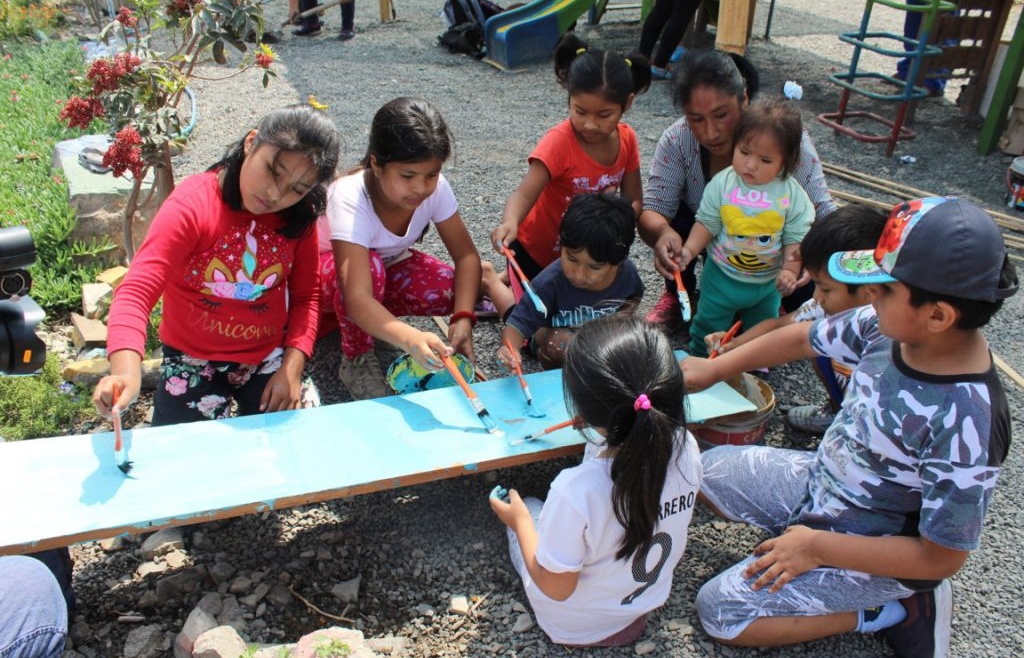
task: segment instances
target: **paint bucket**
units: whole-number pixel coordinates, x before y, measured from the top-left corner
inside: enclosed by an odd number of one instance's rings
[[[458,385],[446,368],[433,372],[427,370],[419,364],[408,354],[402,354],[389,366],[386,376],[387,383],[397,394],[404,394],[453,386]],[[452,360],[467,382],[471,383],[476,380],[473,364],[462,354],[456,353],[452,355]]]
[[[1006,186],[1007,188],[1006,201],[1008,207],[1015,210],[1020,211],[1024,210],[1024,156],[1020,156],[1015,158],[1007,169],[1006,176]]]
[[[727,383],[758,407],[755,411],[745,412],[715,419],[706,423],[689,427],[691,431],[697,439],[699,447],[703,450],[722,445],[746,445],[763,443],[768,423],[772,416],[776,403],[774,391],[764,380],[744,372],[743,377]]]

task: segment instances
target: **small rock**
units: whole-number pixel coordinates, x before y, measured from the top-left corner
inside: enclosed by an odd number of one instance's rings
[[[247,648],[245,642],[233,627],[226,625],[216,627],[201,634],[196,640],[192,654],[192,658],[237,658],[245,652]]]
[[[249,578],[242,576],[240,576],[233,579],[229,585],[228,591],[233,594],[243,594],[249,591],[253,584]]]
[[[158,563],[150,561],[146,561],[139,564],[135,571],[138,577],[143,578],[148,575],[156,573],[164,573],[169,570],[169,566],[164,563]]]
[[[123,536],[117,536],[112,538],[102,539],[97,542],[102,551],[109,553],[120,550],[124,547],[125,541]]]
[[[159,530],[148,537],[144,541],[140,550],[143,559],[150,560],[159,555],[163,555],[175,549],[180,550],[184,550],[184,541],[180,529],[173,527]]]
[[[217,627],[217,621],[209,612],[197,606],[189,615],[181,630],[175,638],[174,647],[174,658],[191,658],[195,643],[200,635]]]
[[[287,586],[281,584],[277,584],[271,588],[266,597],[268,602],[280,607],[284,607],[290,604],[293,598]]]
[[[195,607],[201,608],[209,614],[215,617],[221,613],[223,605],[221,596],[215,592],[211,592],[204,594]]]
[[[644,640],[635,644],[634,650],[637,655],[644,655],[649,654],[657,650],[657,643],[652,640]]]
[[[171,645],[161,625],[153,624],[138,627],[131,630],[126,637],[123,652],[124,658],[160,658]]]
[[[218,561],[209,569],[209,573],[214,582],[219,584],[227,582],[234,574],[237,569],[231,564],[224,561]]]
[[[178,569],[184,567],[188,562],[188,556],[179,550],[175,549],[160,557],[167,566],[173,569]]]
[[[350,603],[357,602],[361,580],[361,575],[352,579],[336,584],[331,590],[331,594],[337,598],[342,603]]]
[[[450,599],[448,611],[453,614],[468,615],[470,610],[470,605],[467,597],[459,595],[461,596],[454,596]]]
[[[192,534],[191,543],[194,550],[208,552],[216,550],[216,545],[209,538],[206,533],[197,530]],[[150,406],[150,417],[147,422],[151,422],[153,408]]]
[[[518,615],[512,629],[513,633],[518,634],[526,632],[534,627],[534,622],[532,616],[526,613],[523,613]]]
[[[431,617],[435,616],[436,612],[434,608],[430,605],[421,603],[415,606],[414,609],[415,613],[419,616],[427,617]]]
[[[409,645],[409,640],[403,637],[389,636],[379,638],[370,638],[365,640],[366,647],[375,652],[386,655],[393,655],[398,656],[403,654],[407,649]]]

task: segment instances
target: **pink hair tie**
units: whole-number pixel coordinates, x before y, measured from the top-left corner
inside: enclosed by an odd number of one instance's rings
[[[640,394],[636,399],[634,403],[633,407],[635,411],[644,410],[651,410],[651,402],[646,394]]]

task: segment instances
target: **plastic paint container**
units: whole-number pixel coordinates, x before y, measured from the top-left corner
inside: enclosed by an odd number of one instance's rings
[[[697,439],[701,450],[722,445],[747,445],[763,443],[768,423],[772,416],[776,403],[774,391],[764,380],[744,372],[740,380],[727,382],[742,395],[757,406],[756,410],[714,419],[706,423],[691,426],[690,430]]]

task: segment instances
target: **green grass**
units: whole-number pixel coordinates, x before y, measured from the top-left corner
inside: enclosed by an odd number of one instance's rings
[[[21,377],[0,377],[0,436],[9,441],[68,434],[77,424],[96,414],[89,392],[64,385],[60,372],[61,367],[57,358],[49,354],[45,366],[38,375]]]
[[[31,269],[35,282],[30,294],[50,315],[61,314],[80,306],[80,284],[94,280],[96,273],[110,264],[97,256],[107,253],[114,246],[108,241],[96,244],[72,243],[68,239],[75,226],[75,217],[68,205],[65,183],[59,173],[51,168],[52,153],[57,142],[79,136],[81,132],[65,128],[57,116],[71,90],[71,77],[85,67],[76,42],[50,42],[41,44],[5,42],[0,63],[0,133],[5,136],[0,142],[0,227],[25,225],[33,235],[38,255],[36,265]]]

